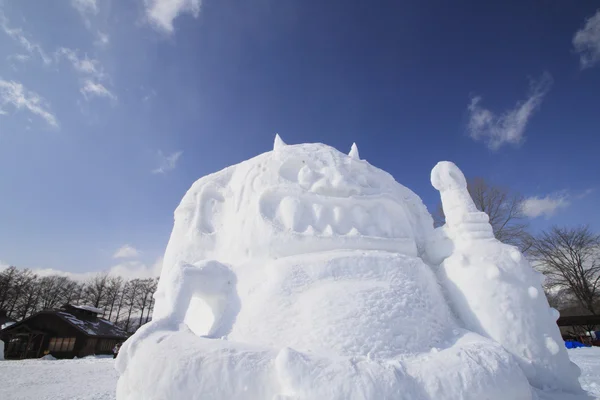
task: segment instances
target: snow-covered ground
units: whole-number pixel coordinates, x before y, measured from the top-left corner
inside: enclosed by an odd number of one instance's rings
[[[6,361],[0,362],[0,399],[11,400],[75,400],[96,400],[115,399],[115,390],[118,377],[112,358],[86,358],[88,359],[47,361],[43,360]],[[569,356],[582,370],[582,375],[580,379],[582,385],[593,397],[600,398],[600,348],[569,349]]]
[[[72,360],[45,360],[37,359],[17,361],[0,361],[0,399],[7,400],[66,400],[85,399],[104,400],[115,399],[115,392],[118,374],[114,367],[114,359],[110,358],[88,358]]]
[[[589,393],[597,398],[600,398],[600,348],[596,347],[592,348],[582,348],[569,350],[569,354],[572,361],[576,363],[580,367],[582,372],[580,379],[583,388]]]

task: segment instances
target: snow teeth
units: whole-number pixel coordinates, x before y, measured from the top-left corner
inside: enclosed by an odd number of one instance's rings
[[[316,233],[314,227],[311,225],[309,225],[303,233],[313,236]]]
[[[352,227],[350,231],[346,234],[349,236],[360,236],[360,234],[358,230],[354,227]]]
[[[324,206],[320,204],[313,204],[313,206],[312,206],[315,219],[315,223],[319,223],[323,217],[324,213]]]
[[[352,209],[352,214],[354,225],[354,226],[358,226],[359,229],[365,226],[369,218],[367,210],[364,207],[360,206],[354,206]]]
[[[321,196],[315,198],[309,197],[280,195],[275,192],[266,192],[261,198],[259,205],[261,214],[265,219],[274,223],[279,229],[296,232],[308,236],[341,236],[354,237],[367,236],[377,238],[401,238],[410,236],[410,231],[406,231],[403,227],[406,219],[402,209],[397,210],[395,205],[384,199],[366,199],[358,204],[354,201],[349,202],[345,200],[331,201]]]
[[[386,237],[390,237],[392,233],[392,223],[388,215],[386,215],[386,210],[382,205],[378,205],[375,210],[375,214],[378,227],[382,236]]]
[[[335,206],[333,209],[333,216],[336,223],[342,223],[344,220],[343,216],[344,217],[342,208],[338,206]]]
[[[300,212],[300,204],[298,200],[290,197],[285,197],[281,202],[279,207],[280,211],[280,217],[282,222],[287,229],[292,230],[296,230],[301,217]]]

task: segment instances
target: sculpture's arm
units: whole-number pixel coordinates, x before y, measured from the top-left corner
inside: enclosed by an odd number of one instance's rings
[[[209,260],[193,264],[179,263],[170,269],[168,273],[161,277],[161,287],[156,295],[157,301],[155,308],[158,311],[152,321],[143,326],[131,337],[124,343],[119,353],[116,365],[117,370],[122,373],[125,369],[127,362],[133,355],[138,344],[149,336],[160,331],[177,331],[183,323],[192,298],[199,297],[210,306],[214,316],[213,331],[218,330],[224,325],[223,316],[233,301],[233,307],[237,307],[237,302],[231,300],[237,298],[234,293],[236,280],[234,273],[225,265],[215,260]]]

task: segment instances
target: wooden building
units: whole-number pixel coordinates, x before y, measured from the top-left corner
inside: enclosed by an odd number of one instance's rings
[[[0,309],[0,329],[4,329],[3,328],[15,323],[16,321],[13,320],[7,316],[7,314],[6,310]]]
[[[122,342],[128,338],[126,332],[105,319],[98,317],[102,310],[86,306],[65,305],[59,310],[41,311],[0,331],[0,338],[5,344],[5,359],[13,359],[36,358],[49,354],[56,358],[70,358],[112,353],[112,349],[117,342]]]

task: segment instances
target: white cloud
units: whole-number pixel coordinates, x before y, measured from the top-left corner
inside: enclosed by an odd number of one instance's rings
[[[48,268],[30,268],[33,272],[39,276],[45,276],[54,275],[65,276],[80,282],[84,282],[92,278],[99,273],[107,273],[113,276],[120,276],[126,280],[138,278],[141,279],[159,277],[164,258],[160,257],[153,263],[149,265],[139,261],[129,261],[118,264],[101,271],[79,272],[72,272],[64,271]],[[0,272],[10,266],[0,261]]]
[[[67,48],[61,47],[56,53],[57,57],[63,56],[70,62],[75,70],[80,73],[91,76],[97,79],[104,79],[106,75],[104,73],[99,61],[95,59],[89,59],[86,54],[83,59],[79,57],[77,51]]]
[[[71,3],[73,7],[77,9],[82,15],[89,14],[97,14],[98,12],[98,8],[97,1],[95,0],[71,0]]]
[[[57,58],[62,56],[68,60],[76,71],[83,77],[80,90],[86,100],[89,100],[94,97],[107,98],[114,101],[118,98],[103,84],[99,82],[104,80],[108,77],[104,72],[102,67],[99,61],[95,59],[89,59],[86,54],[83,58],[80,58],[77,51],[65,47],[61,48],[55,53]]]
[[[540,79],[531,82],[528,98],[524,101],[516,103],[515,107],[500,115],[498,115],[480,105],[482,98],[479,96],[472,97],[471,102],[468,107],[469,115],[468,132],[470,137],[476,140],[480,140],[485,141],[490,149],[496,150],[506,143],[515,145],[519,145],[523,140],[526,126],[529,120],[537,109],[539,108],[544,97],[546,95],[553,83],[552,77],[548,73],[544,73]]]
[[[573,44],[576,51],[580,57],[580,65],[582,69],[588,68],[592,67],[600,62],[600,9],[592,17],[587,20],[583,28],[576,32],[573,38]]]
[[[49,106],[45,100],[35,92],[25,89],[21,83],[13,81],[7,81],[0,79],[0,110],[7,105],[11,105],[18,110],[24,109],[44,119],[50,126],[55,127],[59,126],[57,119],[49,110]]]
[[[112,100],[116,100],[116,96],[103,85],[100,83],[94,82],[88,79],[84,81],[82,88],[80,90],[84,97],[88,100],[93,97],[104,97],[108,98]]]
[[[40,45],[29,40],[21,29],[17,28],[13,28],[9,27],[10,23],[0,9],[0,29],[7,35],[16,42],[29,53],[32,55],[37,54],[42,60],[46,64],[50,64],[52,60],[44,51]]]
[[[162,267],[163,261],[162,257],[155,261],[152,265],[148,265],[139,261],[130,261],[119,264],[112,267],[107,271],[110,275],[119,276],[123,277],[125,279],[133,279],[138,278],[142,279],[147,278],[154,278],[159,276]]]
[[[94,43],[96,46],[101,47],[105,47],[109,45],[110,39],[108,34],[98,31],[97,34],[97,39]]]
[[[195,18],[199,15],[201,4],[201,0],[145,0],[145,7],[146,15],[150,23],[160,30],[170,34],[174,31],[173,22],[181,13],[191,13]]]
[[[157,174],[164,174],[170,171],[175,169],[177,162],[182,154],[182,151],[175,152],[167,156],[164,155],[162,151],[158,151],[159,163],[159,167],[153,170],[152,173]]]
[[[7,60],[10,61],[24,62],[28,61],[31,57],[30,55],[26,54],[15,54],[7,56]]]
[[[552,216],[560,209],[568,207],[570,205],[569,196],[564,193],[558,194],[548,195],[544,197],[539,197],[535,196],[524,199],[521,205],[521,209],[524,215],[528,217],[533,218],[544,216],[548,218]]]
[[[139,256],[140,252],[132,246],[128,244],[125,244],[120,248],[113,254],[113,258],[133,258]]]

